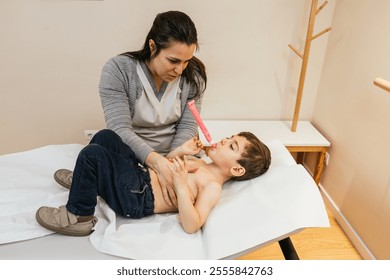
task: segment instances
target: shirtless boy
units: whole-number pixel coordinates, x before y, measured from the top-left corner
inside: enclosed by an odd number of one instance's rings
[[[177,198],[177,205],[170,205],[165,202],[157,176],[155,172],[142,166],[136,159],[133,151],[121,141],[120,137],[110,130],[102,130],[94,136],[90,144],[81,151],[76,162],[68,200],[67,204],[58,208],[42,207],[37,210],[36,217],[39,224],[49,230],[68,235],[81,236],[90,234],[98,219],[94,215],[97,195],[102,197],[106,202],[117,214],[130,218],[140,218],[157,213],[178,212],[179,218],[184,230],[188,233],[194,233],[202,227],[212,209],[218,202],[222,189],[223,184],[230,179],[237,180],[244,180],[256,177],[264,173],[268,170],[271,160],[270,152],[267,146],[249,132],[243,132],[218,142],[216,147],[209,150],[208,155],[212,162],[207,164],[203,160],[187,157],[187,155],[196,155],[203,147],[198,139],[191,139],[167,155],[171,162],[170,167],[173,177],[173,185]]]

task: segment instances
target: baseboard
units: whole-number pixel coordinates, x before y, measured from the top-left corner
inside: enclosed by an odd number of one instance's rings
[[[357,250],[363,259],[368,260],[375,260],[375,257],[368,248],[351,225],[346,218],[341,212],[337,206],[329,195],[322,186],[323,185],[319,184],[319,188],[324,201],[327,208],[333,215],[338,223]]]

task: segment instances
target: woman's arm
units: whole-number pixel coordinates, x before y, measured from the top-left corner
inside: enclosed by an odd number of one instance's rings
[[[117,133],[127,145],[131,147],[140,162],[144,164],[146,157],[154,150],[150,146],[133,131],[132,120],[131,116],[134,109],[133,107],[136,101],[138,88],[140,85],[137,84],[136,73],[136,65],[130,58],[123,56],[117,56],[110,59],[103,67],[99,87],[99,92],[104,113],[107,128],[111,129]]]
[[[134,152],[138,160],[143,164],[151,168],[157,173],[162,189],[164,199],[170,205],[177,205],[176,196],[173,189],[172,175],[169,168],[170,162],[165,158],[159,154],[134,132],[132,124],[132,115],[137,98],[137,92],[142,86],[137,83],[136,63],[128,57],[122,56],[117,56],[112,58],[104,65],[101,76],[99,87],[99,91],[107,128],[111,129],[121,137],[124,143],[128,145]]]

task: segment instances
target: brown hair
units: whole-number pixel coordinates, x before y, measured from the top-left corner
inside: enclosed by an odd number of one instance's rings
[[[154,57],[158,55],[162,49],[168,48],[172,42],[177,42],[184,43],[188,45],[195,44],[197,49],[199,47],[196,28],[194,23],[188,15],[179,11],[169,11],[157,14],[152,26],[144,42],[142,49],[138,51],[131,51],[120,54],[126,56],[142,61],[149,61]],[[201,60],[194,56],[188,61],[187,67],[184,70],[182,74],[190,84],[194,85],[195,89],[195,99],[199,97],[205,91],[207,83],[206,67]],[[148,43],[151,38],[155,42],[156,50],[153,56]]]
[[[241,166],[245,168],[246,172],[243,176],[232,177],[231,179],[234,180],[239,181],[251,179],[259,176],[263,174],[268,170],[271,163],[271,154],[269,148],[263,143],[253,134],[249,132],[239,132],[238,135],[246,138],[249,142],[246,146],[241,158],[237,161]]]

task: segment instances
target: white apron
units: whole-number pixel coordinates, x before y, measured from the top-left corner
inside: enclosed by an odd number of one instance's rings
[[[181,116],[181,101],[180,96],[181,91],[179,87],[180,77],[169,83],[160,101],[157,98],[146,76],[138,61],[137,66],[137,73],[144,88],[143,92],[135,105],[133,117],[132,119],[134,132],[159,153],[164,155],[170,151],[171,145],[176,132],[175,126],[177,121]]]

